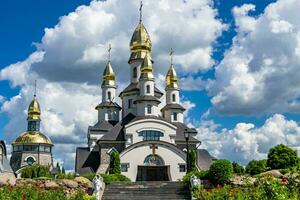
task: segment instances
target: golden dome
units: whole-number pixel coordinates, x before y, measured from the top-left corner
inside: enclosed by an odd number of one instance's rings
[[[35,95],[34,94],[34,98],[31,102],[28,108],[28,116],[27,120],[40,120],[40,115],[41,113],[39,104]]]
[[[176,72],[174,67],[172,63],[167,73],[166,80],[166,89],[178,89],[178,81]]]
[[[140,79],[145,80],[152,80],[154,79],[153,72],[153,68],[151,58],[149,54],[146,54],[143,61],[141,65],[141,74]]]
[[[111,65],[110,61],[109,61],[106,66],[103,73],[103,79],[102,86],[115,86],[115,74]]]
[[[28,131],[23,133],[15,140],[16,141],[12,144],[47,144],[52,145],[50,138],[40,132],[36,131]]]
[[[149,34],[148,33],[141,21],[137,26],[132,36],[130,43],[131,57],[130,55],[129,63],[131,60],[138,59],[143,59],[147,53],[149,53],[151,50],[152,45]]]

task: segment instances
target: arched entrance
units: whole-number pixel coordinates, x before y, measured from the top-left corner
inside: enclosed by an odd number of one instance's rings
[[[144,161],[144,165],[142,165],[138,166],[138,169],[136,181],[168,181],[170,180],[169,175],[169,171],[170,169],[168,165],[167,167],[164,163],[163,159],[159,156],[155,154],[151,154],[147,156]]]

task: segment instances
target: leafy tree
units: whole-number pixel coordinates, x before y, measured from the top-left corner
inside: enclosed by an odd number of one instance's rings
[[[245,172],[245,171],[244,167],[240,165],[236,162],[233,162],[232,164],[234,173],[239,174],[244,174]]]
[[[109,173],[112,174],[121,174],[120,158],[119,153],[114,151],[114,152],[111,153],[110,158],[110,168]]]
[[[254,175],[259,174],[263,172],[267,171],[268,167],[267,169],[267,161],[265,160],[254,160],[250,161],[246,167],[246,173],[251,174],[249,175]]]
[[[189,161],[190,171],[188,172],[192,171],[197,170],[196,163],[196,152],[195,150],[191,150],[187,153],[189,153]]]
[[[228,160],[217,160],[210,166],[209,171],[209,177],[211,182],[215,184],[224,184],[229,183],[233,175],[233,168],[231,162]]]
[[[297,152],[290,148],[285,145],[281,144],[270,149],[268,154],[267,165],[269,167],[272,169],[284,169],[294,167],[296,167],[298,163],[298,159]]]
[[[62,166],[61,172],[62,174],[66,174],[64,166]]]

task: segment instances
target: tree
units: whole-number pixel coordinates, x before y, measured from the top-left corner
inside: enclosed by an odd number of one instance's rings
[[[109,173],[112,174],[121,174],[120,158],[119,153],[115,151],[111,153],[110,158],[110,168]]]
[[[249,175],[254,175],[259,174],[263,172],[267,171],[267,161],[265,160],[253,160],[249,162],[246,167],[246,173],[251,174]]]
[[[189,161],[190,171],[188,172],[192,171],[197,170],[196,163],[196,152],[195,150],[191,150],[187,153],[189,153]]]
[[[62,173],[62,171],[59,163],[57,161],[56,169],[57,167],[58,173],[58,174]]]
[[[285,169],[297,166],[298,164],[298,159],[297,152],[283,144],[280,144],[270,149],[268,154],[267,165],[269,167],[272,169]]]
[[[66,174],[64,166],[62,166],[61,174],[62,172],[62,174]]]
[[[209,171],[209,175],[210,181],[214,184],[224,184],[229,183],[233,175],[233,168],[231,162],[228,160],[217,160],[210,166]]]
[[[245,170],[243,166],[239,165],[237,162],[233,162],[232,164],[234,173],[239,174],[244,174]]]

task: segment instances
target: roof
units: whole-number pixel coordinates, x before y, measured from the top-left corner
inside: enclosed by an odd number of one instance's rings
[[[186,110],[184,107],[179,104],[175,104],[171,103],[172,104],[167,104],[160,110],[162,111],[172,109],[176,109],[184,111]]]
[[[135,103],[143,101],[152,101],[160,103],[160,100],[158,98],[154,96],[144,95],[145,96],[140,96],[133,102]]]
[[[218,160],[215,157],[211,156],[209,152],[207,150],[203,149],[198,149],[197,152],[197,161],[198,167],[202,170],[208,170],[211,165],[214,162],[212,161]]]
[[[23,133],[14,141],[13,145],[14,144],[47,144],[52,145],[52,142],[49,137],[38,131],[28,131]]]
[[[121,107],[115,102],[109,101],[111,102],[106,101],[108,102],[101,102],[98,106],[97,104],[96,109],[103,108],[116,108],[120,110],[121,110]]]
[[[100,159],[99,152],[95,151],[89,151],[89,148],[84,148],[80,147],[76,149],[75,171],[75,173],[82,174],[95,173],[97,170],[100,164]]]
[[[121,97],[124,93],[133,92],[139,92],[140,88],[139,90],[139,84],[137,83],[131,83],[120,93],[119,97]],[[155,96],[159,98],[164,94],[156,87],[154,87]]]

